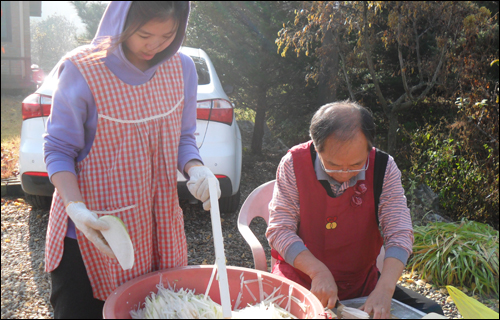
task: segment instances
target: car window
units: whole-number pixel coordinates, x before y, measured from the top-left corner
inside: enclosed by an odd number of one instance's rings
[[[208,67],[205,60],[203,58],[197,57],[193,57],[192,55],[191,59],[192,58],[195,64],[197,73],[198,75],[198,85],[205,85],[210,83],[210,76],[209,72]]]

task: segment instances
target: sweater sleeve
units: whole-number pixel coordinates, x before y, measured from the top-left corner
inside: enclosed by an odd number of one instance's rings
[[[188,179],[187,175],[184,171],[184,168],[187,162],[194,159],[202,161],[194,134],[196,129],[197,88],[197,75],[194,63],[188,56],[181,54],[181,59],[183,67],[184,83],[184,96],[185,94],[184,107],[181,125],[181,133],[178,156],[178,170]]]
[[[287,153],[281,161],[278,167],[273,195],[272,199],[269,205],[269,225],[266,232],[266,236],[271,247],[277,251],[284,258],[286,262],[292,265],[297,255],[303,251],[307,250],[302,239],[298,235],[298,226],[300,219],[299,194],[296,183],[296,179],[293,166],[293,159],[291,153]]]
[[[401,180],[401,173],[396,164],[392,156],[390,156],[387,164],[382,191],[380,198],[379,209],[379,217],[380,223],[384,237],[385,249],[385,258],[390,257],[396,258],[406,265],[408,258],[412,253],[412,248],[414,239],[410,211],[408,207]]]
[[[46,132],[44,135],[44,159],[50,179],[53,174],[62,171],[67,171],[75,173],[75,162],[81,160],[80,157],[85,156],[89,150],[91,145],[87,136],[89,133],[87,129],[89,122],[97,122],[97,114],[88,113],[88,106],[95,106],[94,98],[83,76],[71,61],[67,60],[61,64],[59,71],[59,76],[57,85],[52,97],[52,109],[46,125]],[[95,118],[90,121],[89,118]]]

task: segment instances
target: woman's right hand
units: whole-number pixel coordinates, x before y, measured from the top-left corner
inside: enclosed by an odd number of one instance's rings
[[[338,289],[335,281],[333,276],[330,271],[326,269],[315,274],[311,276],[312,281],[311,286],[311,292],[320,300],[324,307],[331,309],[335,307],[336,302],[338,298]]]
[[[74,223],[76,228],[78,228],[84,234],[86,238],[94,244],[98,249],[109,257],[115,259],[115,256],[112,250],[104,239],[100,231],[109,229],[109,226],[106,222],[98,220],[97,214],[87,209],[87,208],[83,202],[71,202],[66,206],[66,211],[68,215]]]

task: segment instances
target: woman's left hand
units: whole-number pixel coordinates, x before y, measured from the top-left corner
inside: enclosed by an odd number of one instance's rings
[[[377,286],[368,297],[365,303],[360,309],[366,312],[371,315],[373,314],[372,319],[390,319],[390,311],[391,307],[392,297],[394,293],[394,289],[392,290]]]

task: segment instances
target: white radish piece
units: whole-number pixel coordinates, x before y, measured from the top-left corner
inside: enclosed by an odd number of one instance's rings
[[[126,227],[123,221],[119,218],[115,216],[110,215],[101,216],[99,219],[108,223],[110,227],[108,230],[100,231],[108,243],[110,247],[115,255],[123,270],[128,270],[132,268],[134,264],[134,249],[129,235]]]

